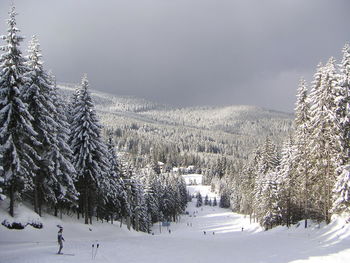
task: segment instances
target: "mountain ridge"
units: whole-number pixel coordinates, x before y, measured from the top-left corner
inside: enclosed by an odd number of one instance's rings
[[[290,113],[282,111],[254,105],[244,104],[220,105],[208,105],[188,106],[184,107],[178,106],[172,106],[155,102],[142,98],[132,96],[118,95],[93,89],[90,90],[90,91],[95,103],[97,107],[102,103],[100,102],[105,100],[105,103],[109,103],[112,104],[116,102],[123,101],[127,103],[132,103],[136,102],[141,104],[143,103],[148,106],[145,111],[149,111],[153,109],[167,111],[171,110],[174,111],[179,111],[184,110],[188,111],[211,110],[223,110],[232,109],[236,110],[259,111],[270,112],[275,114],[279,114],[292,117],[294,113]],[[80,85],[76,84],[68,83],[61,82],[56,85],[63,93],[64,97],[69,97],[75,90]],[[153,105],[153,108],[149,108],[149,105]],[[115,107],[115,110],[118,110],[118,107]]]

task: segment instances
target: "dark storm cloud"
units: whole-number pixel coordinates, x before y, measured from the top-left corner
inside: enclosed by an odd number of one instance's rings
[[[38,35],[41,42],[46,65],[56,74],[58,81],[67,82],[78,82],[83,72],[87,72],[93,88],[122,95],[132,95],[174,105],[194,105],[251,104],[282,110],[291,111],[294,106],[296,88],[300,77],[304,76],[310,80],[316,65],[332,56],[340,57],[340,52],[345,42],[349,41],[350,9],[350,1],[344,0],[230,0],[49,0],[17,0],[18,26],[28,38],[34,33]],[[5,21],[10,1],[0,0],[0,20]],[[4,32],[6,27],[3,21],[0,30]]]

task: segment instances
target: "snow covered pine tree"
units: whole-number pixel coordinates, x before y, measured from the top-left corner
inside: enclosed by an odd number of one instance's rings
[[[3,174],[5,187],[4,185],[5,194],[9,196],[10,200],[9,214],[14,217],[14,205],[16,198],[21,196],[21,191],[32,189],[34,171],[38,168],[33,158],[36,159],[34,145],[41,145],[37,138],[37,134],[34,130],[31,123],[33,119],[26,106],[22,101],[21,94],[26,81],[24,76],[29,70],[25,63],[25,61],[19,48],[20,43],[24,39],[18,35],[19,30],[16,26],[16,15],[15,8],[13,5],[9,13],[10,17],[7,22],[8,26],[7,35],[1,37],[5,40],[6,45],[1,47],[2,53],[0,59],[0,150],[3,154],[2,163],[4,171]],[[35,153],[30,155],[29,153]]]

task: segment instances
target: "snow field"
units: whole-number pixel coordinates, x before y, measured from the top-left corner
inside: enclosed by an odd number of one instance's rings
[[[257,223],[250,223],[249,217],[233,213],[228,210],[217,207],[205,206],[199,208],[195,207],[196,199],[187,206],[188,215],[182,215],[178,223],[170,223],[171,234],[166,226],[159,230],[159,224],[155,224],[153,228],[153,235],[127,230],[125,226],[119,228],[119,222],[113,225],[106,223],[94,222],[92,226],[86,225],[73,218],[66,217],[61,220],[47,215],[41,219],[44,224],[44,228],[40,230],[28,226],[23,230],[10,230],[0,225],[0,263],[68,262],[81,262],[156,263],[210,263],[217,262],[224,263],[228,262],[249,263],[261,262],[272,263],[297,262],[319,262],[323,263],[336,262],[350,262],[350,225],[342,218],[336,218],[329,226],[319,225],[310,221],[310,228],[304,229],[302,224],[290,228],[278,227],[268,231],[263,231]],[[65,239],[63,252],[75,255],[55,255],[58,249],[57,240],[58,223],[64,227],[63,235]],[[200,191],[204,197],[210,189],[205,186],[193,186],[191,191]],[[91,257],[93,244],[101,244],[95,259]],[[0,217],[4,215],[4,211],[0,211]]]
[[[202,185],[203,175],[201,174],[184,174],[186,175],[182,175],[182,176],[184,179],[187,185],[195,184],[196,185]]]

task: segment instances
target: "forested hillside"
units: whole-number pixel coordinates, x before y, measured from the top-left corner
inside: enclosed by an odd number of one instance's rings
[[[291,130],[293,115],[286,113],[269,110],[253,106],[198,107],[190,108],[172,108],[136,98],[120,97],[115,95],[92,91],[92,96],[102,123],[115,137],[119,151],[132,154],[137,165],[142,167],[144,161],[148,160],[150,153],[152,159],[163,162],[169,169],[175,166],[183,166],[194,165],[202,170],[207,176],[207,183],[215,175],[221,177],[228,170],[237,170],[252,151],[265,140],[267,136],[272,138],[277,143],[281,143]],[[59,84],[60,92],[68,100],[75,89],[74,84]]]

